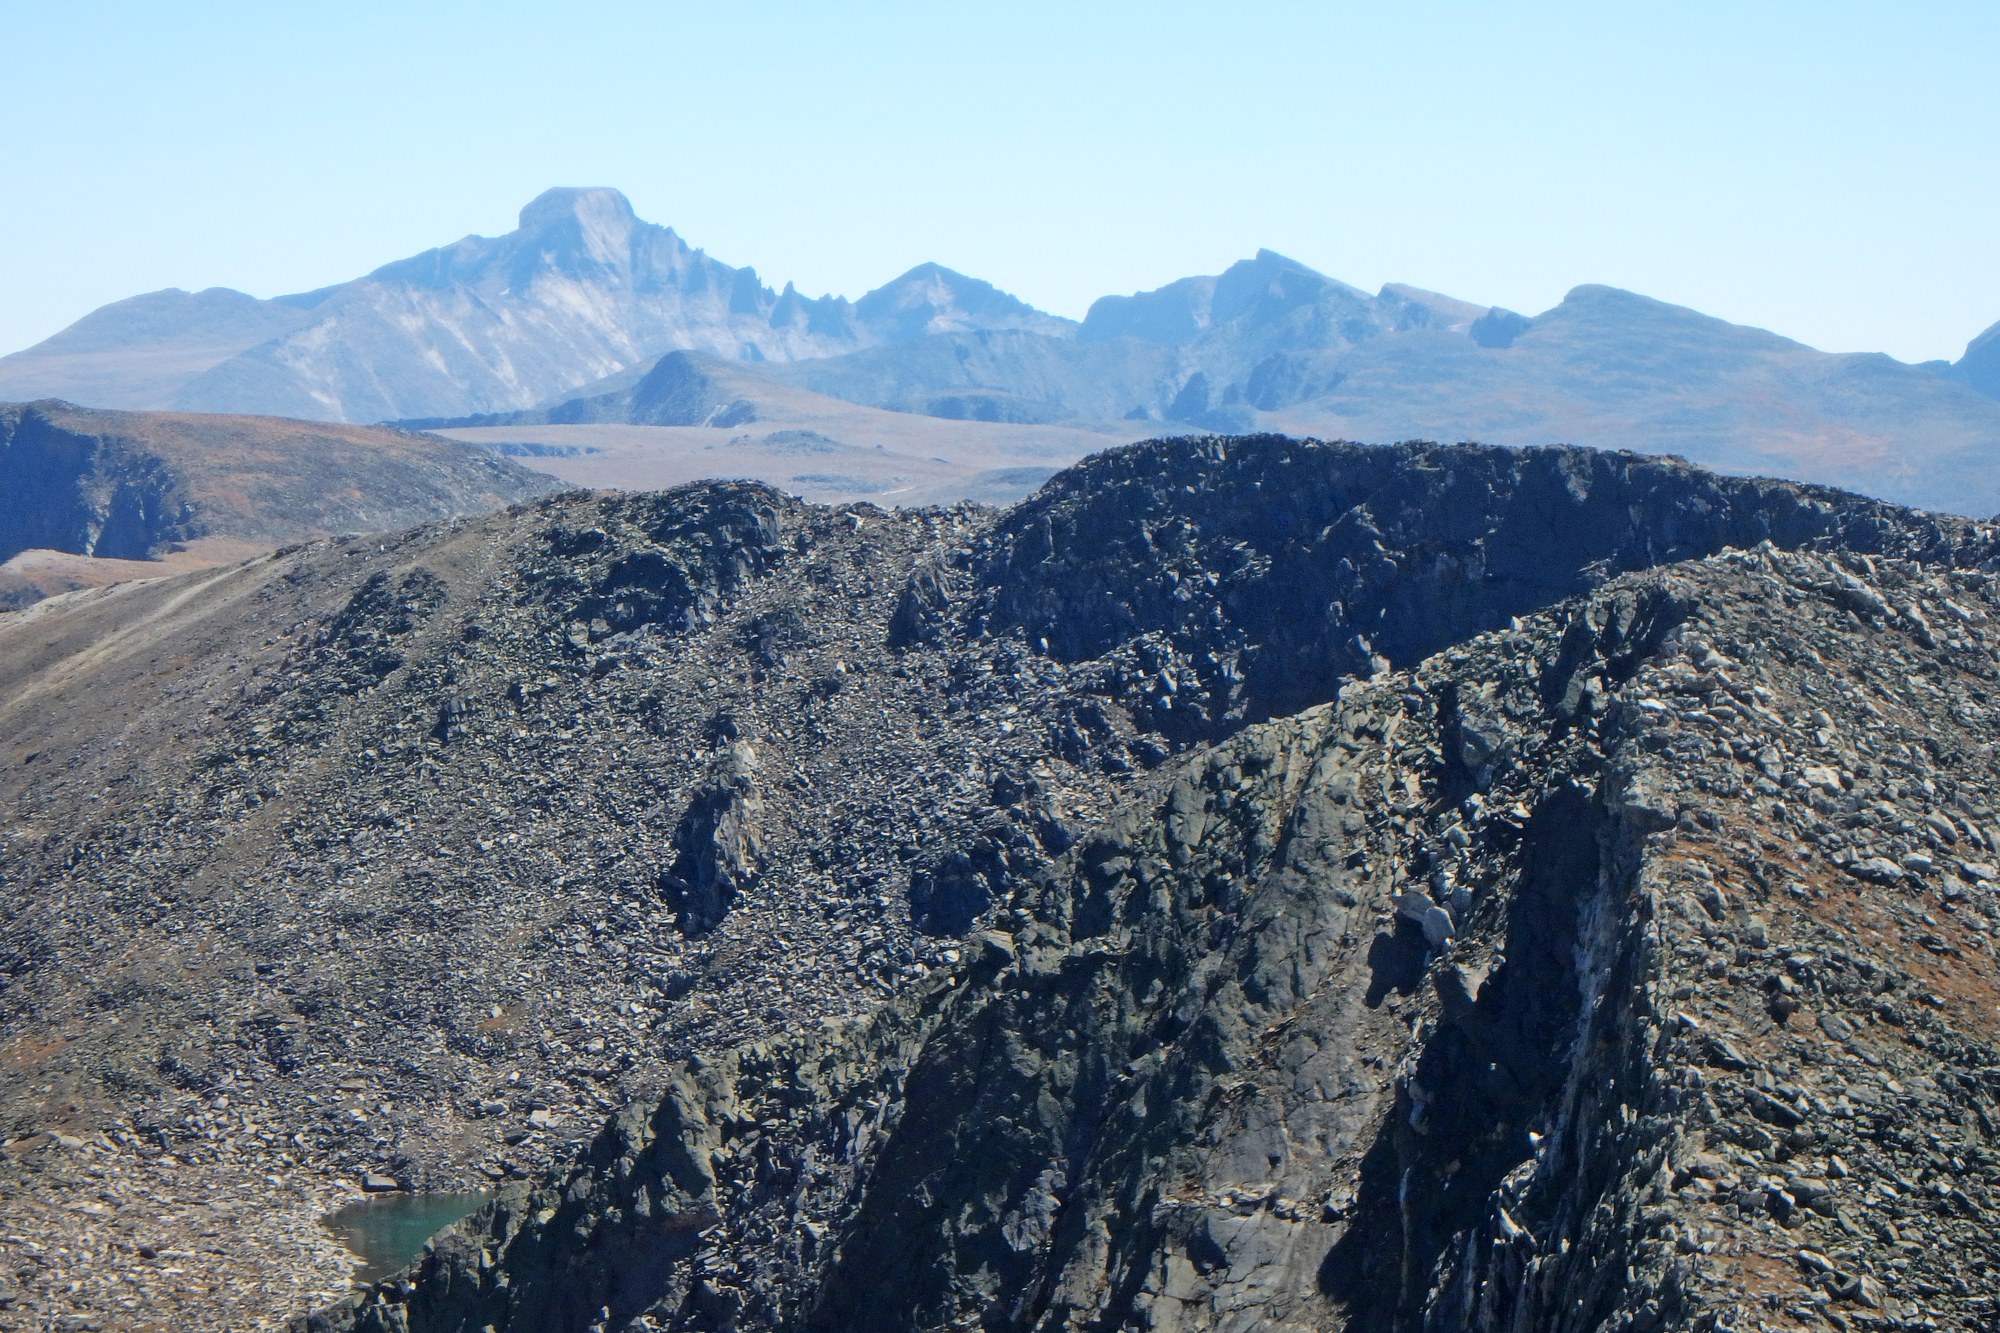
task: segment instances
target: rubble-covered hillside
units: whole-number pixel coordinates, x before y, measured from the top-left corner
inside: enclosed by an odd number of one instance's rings
[[[442,1241],[406,1282],[384,1286],[313,1329],[737,1328],[1588,1329],[1991,1326],[2000,1289],[2000,1050],[1992,625],[2000,594],[1992,575],[1850,553],[1788,553],[1767,545],[1632,576],[1171,765],[1172,783],[1130,801],[1046,873],[1023,877],[960,963],[851,1030],[754,1046],[685,1067],[659,1104],[615,1117],[572,1171],[492,1208]]]
[[[746,483],[625,497],[563,495],[484,519],[301,549],[224,571],[58,599],[0,624],[0,798],[6,801],[1,1217],[28,1259],[0,1272],[5,1310],[135,1327],[240,1327],[283,1319],[340,1283],[339,1257],[309,1240],[313,1213],[371,1174],[416,1188],[517,1181],[412,1272],[315,1321],[320,1328],[958,1327],[1695,1327],[1700,1320],[1989,1320],[1993,983],[1989,701],[1992,532],[1834,493],[1588,451],[1326,445],[1267,437],[1158,442],[1087,461],[1011,512],[815,509]]]

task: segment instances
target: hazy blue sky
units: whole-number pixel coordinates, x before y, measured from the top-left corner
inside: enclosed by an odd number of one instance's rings
[[[1578,282],[1607,282],[1838,350],[1885,350],[1908,360],[1950,356],[2000,315],[1999,3],[1749,3],[877,4],[460,3],[319,5],[8,0],[0,8],[7,71],[0,83],[0,352],[28,345],[106,301],[160,287],[233,286],[262,296],[328,284],[462,235],[508,231],[522,202],[553,184],[615,184],[647,218],[775,283],[853,296],[926,259],[986,278],[1043,308],[1078,317],[1095,295],[1148,288],[1270,247],[1369,290],[1394,280],[1538,313]]]

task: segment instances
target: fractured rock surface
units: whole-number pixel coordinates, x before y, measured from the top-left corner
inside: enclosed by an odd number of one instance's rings
[[[301,1200],[215,1240],[214,1268],[289,1281],[270,1240],[373,1173],[424,1188],[502,1182],[502,1201],[455,1230],[413,1271],[315,1319],[315,1328],[1596,1327],[1989,1318],[1995,824],[1991,791],[1992,530],[1825,492],[1587,451],[1326,445],[1269,438],[1157,442],[1081,464],[1012,512],[817,509],[738,482],[646,496],[560,496],[491,518],[307,548],[217,573],[75,597],[0,623],[6,1055],[0,1221],[148,1177],[182,1187],[220,1171],[299,1182]],[[126,1209],[94,1260],[181,1328],[246,1322],[157,1279],[147,1221]],[[120,1309],[56,1260],[0,1271],[0,1309],[87,1320]],[[61,1140],[103,1133],[88,1174]]]
[[[411,1276],[313,1328],[1337,1328],[1986,1327],[1996,1313],[1997,1021],[1994,754],[1987,742],[2000,586],[1988,575],[1763,547],[1639,575],[1191,757],[1164,793],[1130,803],[1042,877],[1020,882],[982,950],[847,1033],[760,1045],[688,1067],[658,1106],[617,1116],[571,1171],[448,1234]],[[1408,894],[1447,919],[1441,943],[1399,907]]]

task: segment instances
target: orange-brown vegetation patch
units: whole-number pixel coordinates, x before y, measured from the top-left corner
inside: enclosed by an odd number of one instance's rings
[[[1919,985],[1918,1002],[1929,1003],[1961,1031],[1990,1041],[2000,1037],[2000,976],[1985,933],[1962,915],[1946,907],[1935,889],[1912,890],[1863,884],[1835,868],[1826,867],[1807,882],[1816,892],[1806,908],[1814,918],[1852,938],[1909,972]]]
[[[1800,1327],[1786,1307],[1807,1295],[1796,1261],[1789,1257],[1779,1257],[1752,1250],[1745,1250],[1728,1267],[1733,1270],[1727,1276],[1728,1285],[1741,1295],[1743,1306],[1753,1307],[1765,1326]],[[1769,1309],[1764,1297],[1778,1297],[1779,1309]]]
[[[0,1070],[18,1074],[35,1069],[70,1044],[71,1038],[59,1035],[39,1036],[27,1033],[0,1046]]]

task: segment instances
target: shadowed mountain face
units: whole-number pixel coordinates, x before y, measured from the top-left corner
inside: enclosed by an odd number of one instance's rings
[[[396,423],[414,429],[445,427],[472,428],[512,425],[561,425],[622,424],[642,426],[706,426],[725,428],[751,423],[771,414],[772,406],[756,399],[769,383],[740,366],[702,353],[677,351],[660,358],[640,375],[617,377],[630,382],[596,393],[571,398],[548,408],[456,418],[420,418]]]
[[[1995,324],[1976,337],[1968,346],[1962,358],[1951,369],[1954,376],[1981,393],[1994,398],[2000,398],[2000,324]]]

